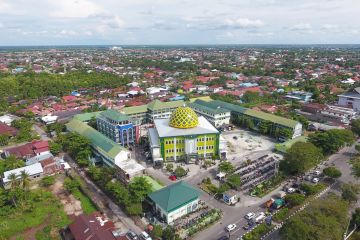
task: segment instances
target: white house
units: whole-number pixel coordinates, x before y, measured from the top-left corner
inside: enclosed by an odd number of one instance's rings
[[[43,173],[43,169],[41,163],[36,163],[31,165],[19,168],[4,172],[4,178],[2,178],[2,182],[5,189],[9,189],[11,185],[10,175],[15,174],[17,178],[18,179],[22,178],[21,177],[22,172],[26,172],[29,176],[30,179],[34,179],[42,177],[44,172]]]

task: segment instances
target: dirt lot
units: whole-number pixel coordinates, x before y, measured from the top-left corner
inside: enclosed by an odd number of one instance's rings
[[[56,195],[64,206],[64,210],[67,215],[73,215],[77,216],[83,213],[81,205],[81,202],[75,198],[72,194],[68,194],[63,188],[63,184],[65,177],[64,175],[57,175],[55,184],[50,187],[52,188],[50,188],[54,195]]]
[[[275,140],[268,137],[252,132],[239,129],[222,133],[222,135],[227,141],[227,158],[230,159],[236,158],[240,159],[245,156],[253,152],[262,151],[267,151],[271,152],[275,146]]]

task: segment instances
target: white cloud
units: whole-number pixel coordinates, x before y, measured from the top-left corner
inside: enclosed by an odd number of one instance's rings
[[[308,31],[312,29],[312,28],[311,24],[307,23],[301,23],[299,24],[294,25],[290,27],[289,26],[289,30],[294,31]]]
[[[225,25],[226,26],[234,28],[258,28],[264,26],[264,22],[261,20],[257,19],[253,20],[248,18],[238,18],[236,19],[225,19],[224,23]]]
[[[93,2],[86,0],[60,0],[58,1],[54,1],[53,5],[54,3],[55,10],[51,11],[50,11],[49,15],[52,17],[63,18],[84,18],[86,17],[104,12],[104,10],[102,6]]]
[[[13,10],[13,9],[12,5],[5,0],[0,0],[0,13],[8,13]]]
[[[0,23],[0,29],[5,27],[4,26],[4,25],[1,21]]]
[[[64,29],[60,31],[59,34],[65,36],[75,36],[79,34],[77,32],[73,30],[68,30]]]
[[[337,25],[329,24],[325,24],[320,28],[323,30],[334,30],[338,29],[338,26]]]

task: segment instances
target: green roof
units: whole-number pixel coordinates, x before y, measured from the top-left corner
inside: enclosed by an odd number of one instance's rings
[[[202,194],[199,190],[191,186],[183,181],[175,183],[159,190],[150,194],[149,197],[150,199],[168,213],[173,211],[198,198]]]
[[[298,142],[307,142],[308,138],[305,136],[299,136],[301,137],[294,138],[282,143],[279,143],[275,145],[276,150],[283,153],[286,153],[288,149],[290,149],[292,145]]]
[[[124,114],[121,113],[116,110],[110,109],[101,113],[100,115],[104,117],[112,120],[118,122],[126,121],[130,121],[130,118]]]
[[[163,102],[159,100],[155,99],[157,100],[155,100],[151,102],[147,105],[147,108],[152,111],[156,110],[160,110],[166,108],[174,108],[179,107],[184,105],[186,103],[183,100],[177,101]]]
[[[99,112],[94,112],[86,113],[78,114],[74,116],[74,119],[76,119],[83,122],[90,121],[93,117],[95,118],[101,113],[103,112],[101,111],[97,111]]]
[[[294,128],[299,122],[272,114],[254,110],[250,109],[237,105],[217,100],[215,100],[211,102],[210,101],[208,105],[214,108],[219,106],[230,110],[234,112],[236,112],[249,116],[263,120],[266,120],[279,125],[291,128]]]
[[[177,101],[163,102],[157,99],[147,104],[139,106],[130,107],[126,107],[121,111],[125,114],[132,114],[145,113],[149,110],[153,111],[155,110],[159,110],[167,108],[176,108],[184,105],[185,102],[182,100]]]
[[[201,109],[208,112],[216,114],[225,113],[230,111],[231,110],[223,108],[220,106],[215,108],[210,105],[209,102],[198,99],[194,102],[189,104],[190,107],[193,108],[197,109]]]
[[[69,123],[66,124],[67,129],[70,131],[74,131],[90,140],[91,144],[95,149],[101,153],[114,161],[114,159],[118,153],[124,149],[113,141],[108,138],[104,135],[99,132],[85,123],[80,121],[76,119],[72,119]]]
[[[147,111],[147,105],[141,105],[141,106],[125,107],[125,108],[121,110],[124,114],[131,114],[146,113]]]

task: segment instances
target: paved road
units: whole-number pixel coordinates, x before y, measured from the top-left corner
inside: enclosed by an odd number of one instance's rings
[[[342,149],[337,153],[333,155],[328,158],[327,165],[331,166],[335,166],[337,168],[342,172],[342,176],[337,180],[337,182],[330,190],[339,194],[340,194],[340,187],[342,183],[355,182],[357,181],[351,173],[351,166],[348,162],[357,151],[355,149],[354,145],[350,147],[346,147]],[[276,231],[265,239],[270,240],[276,240],[280,239],[279,232],[280,231]],[[326,166],[320,164],[319,169],[319,170],[323,170]]]
[[[118,205],[113,202],[108,196],[89,179],[83,171],[79,169],[77,165],[71,158],[68,154],[65,154],[64,159],[69,163],[73,170],[74,170],[80,175],[87,185],[87,186],[91,191],[91,196],[89,196],[99,207],[101,211],[105,213],[107,217],[111,219],[115,222],[122,223],[122,227],[124,231],[131,229],[138,234],[144,230],[141,229],[134,223],[132,219],[127,216]]]
[[[41,129],[38,125],[34,124],[33,123],[32,130],[37,132],[37,133],[41,138],[41,140],[47,141],[51,140],[47,135],[47,134],[42,128]]]

